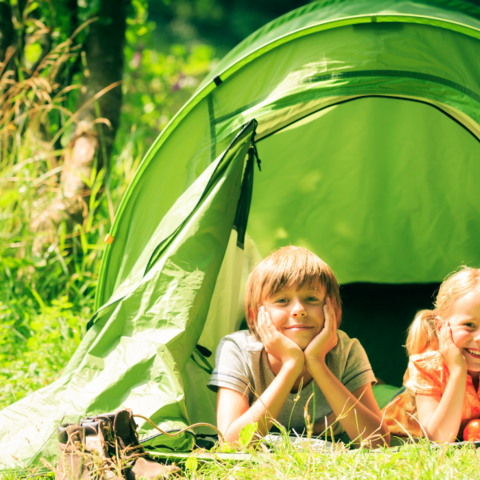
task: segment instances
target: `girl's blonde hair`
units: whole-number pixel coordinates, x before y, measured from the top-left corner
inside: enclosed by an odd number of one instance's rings
[[[450,308],[457,299],[475,289],[480,289],[480,269],[464,266],[446,277],[440,287],[434,306],[433,310],[424,309],[418,312],[409,329],[406,345],[408,355],[418,354],[424,351],[427,347],[433,350],[437,350],[439,346],[437,331],[434,319],[438,316],[445,320],[449,313]]]
[[[338,282],[330,267],[316,255],[305,248],[292,246],[288,246],[279,249],[263,260],[258,264],[248,278],[245,291],[245,314],[250,331],[259,340],[256,326],[258,311],[264,299],[270,297],[284,287],[289,288],[294,285],[298,287],[324,287],[327,295],[331,300],[336,314],[337,326],[341,320],[341,302]]]

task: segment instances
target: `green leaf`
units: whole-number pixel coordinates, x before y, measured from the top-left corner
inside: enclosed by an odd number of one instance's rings
[[[248,424],[243,427],[240,433],[239,441],[240,445],[245,446],[249,444],[257,430],[258,424],[258,422],[256,422],[252,424]]]
[[[385,457],[387,461],[386,463],[389,465],[394,465],[398,460],[402,460],[404,458],[404,454],[400,453],[395,453],[397,454],[392,455],[389,457]]]
[[[220,450],[220,452],[223,453],[236,453],[237,450],[229,444],[225,442],[221,445]]]
[[[198,461],[196,457],[192,456],[190,456],[185,463],[186,469],[192,472],[196,472],[196,471],[198,467]]]
[[[30,290],[33,296],[34,296],[38,303],[41,308],[41,309],[45,309],[45,305],[41,297],[35,289],[36,288],[30,287],[29,288]]]
[[[24,54],[27,61],[29,65],[33,65],[38,59],[39,58],[42,51],[41,45],[38,43],[34,43],[27,45],[24,50]]]

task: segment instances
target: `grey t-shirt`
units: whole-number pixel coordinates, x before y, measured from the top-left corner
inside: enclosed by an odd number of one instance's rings
[[[269,366],[266,352],[262,343],[256,340],[247,329],[225,336],[220,342],[216,352],[216,366],[208,383],[208,387],[216,392],[219,387],[225,387],[248,395],[250,406],[260,396],[272,382],[275,377]],[[352,392],[364,385],[376,381],[365,351],[357,339],[350,339],[345,332],[338,330],[338,344],[326,355],[326,363],[331,372]],[[299,434],[305,431],[304,408],[312,392],[312,384],[315,392],[315,423],[322,421],[332,413],[332,409],[316,383],[313,380],[303,387],[296,405],[294,401],[299,393],[290,393],[277,419],[283,426],[292,428]],[[309,404],[309,415],[313,416],[313,398]],[[339,432],[339,428],[335,428],[335,433]]]

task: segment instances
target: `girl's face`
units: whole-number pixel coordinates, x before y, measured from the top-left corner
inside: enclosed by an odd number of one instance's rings
[[[451,314],[448,320],[451,327],[453,340],[456,345],[461,351],[467,362],[469,373],[474,374],[480,372],[480,291],[473,291],[457,299],[453,304],[451,308]]]
[[[294,287],[284,288],[262,302],[270,316],[273,324],[278,331],[293,341],[303,350],[305,349],[312,340],[322,329],[325,321],[323,308],[325,303],[325,288],[322,286],[317,288],[292,286]]]

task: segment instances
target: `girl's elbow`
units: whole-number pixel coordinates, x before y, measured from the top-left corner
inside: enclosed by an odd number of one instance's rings
[[[426,437],[429,440],[438,443],[448,443],[455,442],[457,436],[453,433],[447,434],[442,434],[442,432],[436,431],[430,431],[427,429],[425,429]]]

